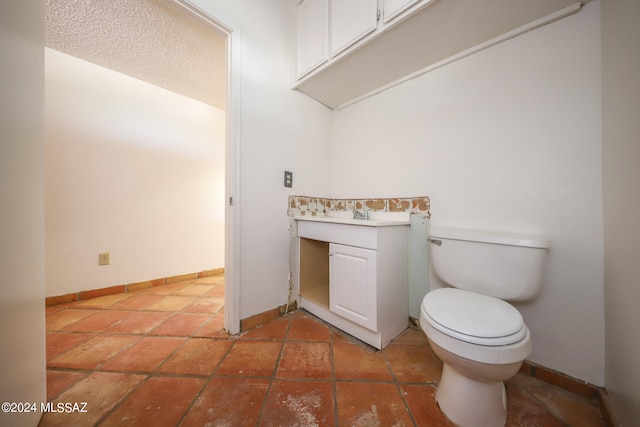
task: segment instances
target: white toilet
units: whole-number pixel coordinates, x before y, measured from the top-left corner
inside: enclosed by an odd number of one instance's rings
[[[421,307],[420,324],[436,354],[444,364],[441,380],[435,396],[441,409],[451,421],[462,427],[503,427],[506,422],[506,396],[503,381],[515,375],[523,362],[530,354],[532,348],[530,334],[520,313],[506,301],[526,301],[535,298],[540,288],[544,261],[549,244],[547,240],[455,230],[432,230],[429,237],[432,275],[431,291],[424,297]]]

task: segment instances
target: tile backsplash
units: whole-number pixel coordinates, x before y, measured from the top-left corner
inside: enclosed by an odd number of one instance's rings
[[[430,219],[430,199],[426,196],[407,198],[377,198],[355,199],[343,199],[323,198],[293,195],[289,196],[288,209],[288,214],[291,218],[297,215],[326,216],[332,211],[349,211],[355,209],[361,210],[366,208],[372,211],[385,212],[406,212],[418,214]]]

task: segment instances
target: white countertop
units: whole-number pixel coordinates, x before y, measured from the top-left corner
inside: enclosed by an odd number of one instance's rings
[[[372,227],[389,226],[410,225],[409,212],[369,212],[369,219],[354,219],[351,211],[337,211],[335,212],[330,212],[328,216],[296,215],[293,219],[300,221],[308,221],[366,226]]]

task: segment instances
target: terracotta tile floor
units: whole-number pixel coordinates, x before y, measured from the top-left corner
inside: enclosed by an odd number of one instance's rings
[[[382,351],[376,351],[302,311],[297,311],[235,337],[230,337],[223,331],[224,291],[222,275],[187,282],[156,287],[47,308],[47,388],[49,401],[66,403],[87,402],[85,413],[45,413],[40,426],[205,426],[451,426],[438,408],[434,395],[442,367],[419,329],[407,329]],[[597,403],[520,374],[508,382],[508,426],[604,426]]]

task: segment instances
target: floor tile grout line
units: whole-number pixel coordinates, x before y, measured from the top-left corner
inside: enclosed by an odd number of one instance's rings
[[[280,382],[303,383],[330,383],[335,382],[329,378],[317,378],[295,377],[277,377],[277,376],[272,379]],[[246,378],[259,378],[270,379],[273,377],[261,376],[263,377],[257,376],[247,376]],[[246,377],[240,376],[233,376],[236,377],[240,377],[244,378]],[[229,377],[228,375],[224,377]]]
[[[380,352],[390,374],[394,381],[398,382],[398,379],[394,370],[383,348]]]
[[[184,338],[184,342],[177,347],[166,357],[159,363],[156,366],[152,372],[150,372],[150,375],[159,375],[158,369],[163,366],[166,362],[172,358],[174,354],[176,354],[180,349],[184,348],[187,343],[188,343],[189,339],[188,337],[175,337],[178,338]]]
[[[123,347],[122,347],[113,355],[107,359],[104,360],[96,366],[93,370],[94,372],[100,370],[102,366],[103,366],[110,361],[129,348],[130,348],[136,343],[140,341],[144,337],[138,336],[137,339],[128,344]]]
[[[83,374],[81,378],[76,381],[57,393],[56,395],[49,397],[47,393],[46,397],[46,402],[54,402],[58,398],[66,391],[78,383],[79,383],[88,377],[94,371],[81,371],[76,369],[70,369],[69,371],[73,373],[77,373],[79,371]],[[48,368],[47,367],[47,371],[56,371],[67,372],[67,370],[55,368],[56,369]],[[47,392],[48,394],[48,389]]]
[[[403,402],[408,415],[413,423],[414,427],[418,427],[418,424],[415,419],[414,415],[402,390],[401,384],[397,382],[395,382],[395,386],[399,394],[402,401]]]
[[[204,383],[184,412],[181,417],[176,424],[176,426],[181,426],[187,416],[193,407],[204,391],[212,380],[213,376],[211,374]]]
[[[351,383],[372,384],[387,384],[385,385],[394,384],[407,384],[394,380],[368,379],[355,378],[351,379],[336,379],[335,382],[338,383]]]
[[[101,417],[94,423],[94,427],[98,426],[103,422],[115,411],[130,397],[144,384],[148,382],[152,378],[152,374],[148,374],[145,379],[143,379],[140,383],[133,387],[131,391],[121,398],[110,410],[105,412],[102,417]]]
[[[209,318],[198,327],[193,333],[194,335],[198,333],[210,322],[219,314],[216,313],[207,313],[205,314],[209,314]]]
[[[277,374],[280,363],[284,352],[285,344],[293,322],[292,317],[288,319],[288,323],[283,337],[282,342],[278,356],[276,359],[274,369],[271,376],[270,375],[268,384],[258,416],[256,422],[256,426],[261,425],[262,420],[274,381],[277,379]]]
[[[232,343],[224,354],[219,361],[216,366],[212,371],[210,375],[211,376],[216,375],[217,372],[222,364],[226,359],[229,355],[232,350],[236,345],[238,341],[237,339],[232,339],[228,338],[225,340],[230,341],[232,341]]]
[[[274,369],[272,373],[271,380],[277,379],[277,374],[284,352],[286,342],[288,342],[287,339],[293,323],[293,318],[289,318],[287,326],[283,337],[282,342],[278,356],[276,359]]]
[[[334,334],[330,334],[329,340],[330,344],[330,354],[331,374],[331,378],[334,384],[337,378],[335,370],[335,366],[334,341]]]
[[[338,427],[339,419],[338,407],[337,384],[337,377],[335,371],[335,358],[334,347],[336,334],[332,332],[330,336],[332,374],[333,379],[332,384],[333,411],[334,425]]]

